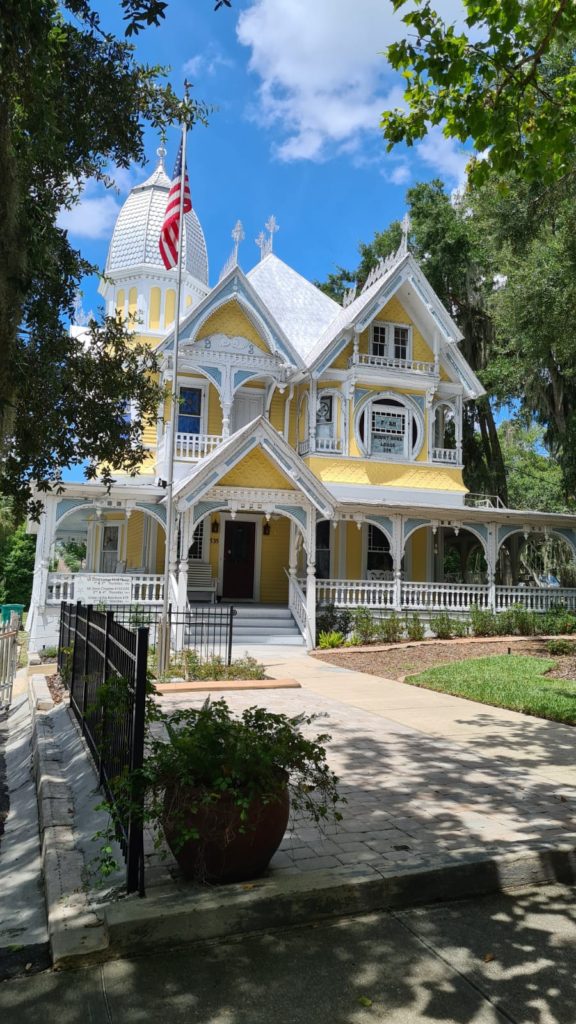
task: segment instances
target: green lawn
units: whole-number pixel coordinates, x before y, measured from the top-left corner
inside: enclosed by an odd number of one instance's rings
[[[485,704],[504,708],[572,725],[576,724],[576,681],[546,677],[545,673],[554,666],[555,662],[549,658],[521,655],[499,655],[488,657],[471,659],[436,667],[416,675],[408,676],[405,681],[410,684],[470,699]]]

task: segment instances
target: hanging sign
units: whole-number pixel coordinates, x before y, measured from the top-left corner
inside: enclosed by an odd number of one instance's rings
[[[93,574],[80,574],[74,577],[74,601],[80,601],[84,604],[127,604],[131,603],[132,587],[131,577],[125,575]]]

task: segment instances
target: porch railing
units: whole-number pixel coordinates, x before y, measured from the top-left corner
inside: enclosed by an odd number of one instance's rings
[[[332,579],[316,579],[317,602],[322,603],[340,605],[350,607],[366,606],[371,607],[392,607],[394,600],[394,581],[389,581]]]
[[[306,636],[308,627],[308,623],[305,592],[301,585],[300,581],[294,576],[287,572],[289,588],[289,608],[301,632]]]
[[[223,440],[222,435],[177,433],[175,447],[175,458],[190,461],[196,461],[211,453]]]
[[[331,603],[341,607],[393,608],[398,611],[447,612],[469,612],[473,606],[498,612],[517,606],[536,612],[547,612],[555,606],[561,606],[576,612],[576,588],[505,586],[491,587],[487,584],[402,581],[398,589],[393,581],[328,579],[316,581],[317,599],[319,604]]]
[[[465,584],[417,582],[409,582],[403,581],[401,587],[401,600],[402,608],[407,610],[460,611],[468,611],[474,605],[482,609],[489,608],[489,586],[482,584]]]
[[[450,449],[434,447],[432,450],[432,461],[443,463],[454,464],[458,464],[458,453],[457,449]]]
[[[77,595],[76,582],[84,575],[98,578],[99,583],[105,590],[108,583],[110,593],[114,593],[114,588],[120,580],[130,582],[130,595],[123,604],[160,604],[163,600],[164,582],[163,574],[90,574],[68,573],[48,573],[46,603],[50,605],[76,601]],[[107,600],[103,597],[103,603],[121,603],[117,597],[113,597]]]

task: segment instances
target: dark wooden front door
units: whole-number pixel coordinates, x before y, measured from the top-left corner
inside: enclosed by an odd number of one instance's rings
[[[223,578],[223,597],[229,599],[251,599],[254,595],[255,522],[238,521],[227,521],[225,525],[224,567]]]

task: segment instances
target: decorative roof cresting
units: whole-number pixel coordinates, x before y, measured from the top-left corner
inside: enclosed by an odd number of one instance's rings
[[[158,242],[171,183],[164,169],[165,148],[161,146],[157,151],[158,163],[152,174],[143,182],[132,188],[118,215],[110,244],[106,266],[107,274],[145,264],[164,270],[158,246]],[[184,218],[183,252],[184,256],[183,269],[203,284],[208,285],[208,262],[205,236],[194,208]]]

